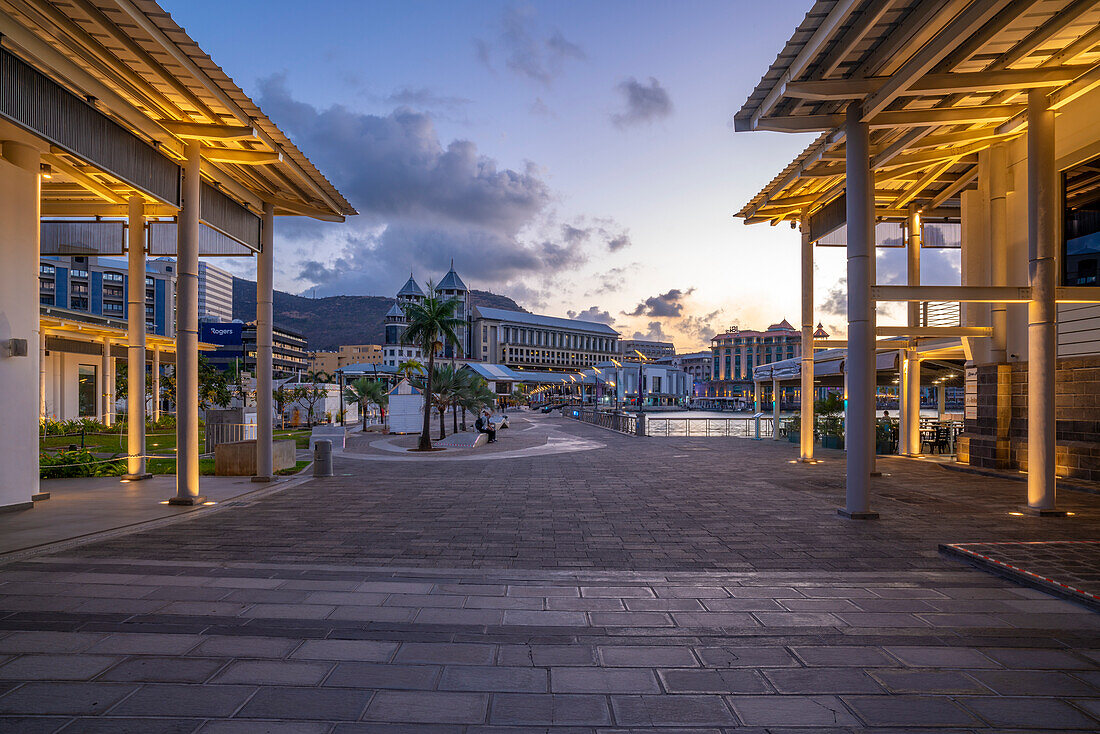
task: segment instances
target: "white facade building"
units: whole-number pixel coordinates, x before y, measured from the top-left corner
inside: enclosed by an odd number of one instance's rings
[[[233,320],[233,277],[229,272],[200,260],[198,274],[198,308],[200,320],[227,322]]]

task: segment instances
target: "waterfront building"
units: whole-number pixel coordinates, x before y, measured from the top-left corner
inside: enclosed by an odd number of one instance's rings
[[[634,339],[622,339],[620,343],[620,354],[629,359],[635,358],[638,353],[651,360],[656,360],[676,355],[675,343]]]
[[[382,364],[394,366],[411,359],[424,362],[425,356],[418,345],[403,342],[401,338],[408,323],[404,310],[407,303],[422,303],[426,295],[410,272],[409,280],[398,290],[394,303],[384,318],[384,343],[382,347]],[[445,340],[442,356],[446,358],[471,358],[471,332],[472,308],[469,290],[454,269],[453,260],[449,272],[434,286],[437,297],[459,301],[454,314],[468,323],[457,330],[458,344],[452,344]]]
[[[336,370],[353,364],[382,364],[383,358],[383,345],[371,344],[362,344],[360,345],[342,345],[335,351],[310,351],[308,355],[308,370],[316,372],[324,372],[330,375],[335,374]]]
[[[123,323],[127,321],[127,296],[130,285],[127,260],[95,256],[44,256],[39,259],[39,305],[111,319]],[[174,262],[148,261],[146,265],[143,285],[145,332],[169,338],[174,335],[175,310],[174,303],[175,281]]]
[[[929,384],[925,372],[947,361],[964,367],[964,429],[956,459],[981,468],[1027,472],[1026,512],[1037,515],[1057,515],[1056,476],[1100,480],[1100,409],[1090,375],[1100,368],[1100,291],[1095,282],[1096,242],[1100,235],[1100,193],[1095,184],[1100,163],[1100,90],[1095,77],[1097,4],[1059,0],[1041,3],[914,3],[903,13],[883,12],[878,0],[817,1],[734,118],[734,129],[819,133],[815,140],[736,213],[748,223],[797,224],[801,231],[802,340],[801,393],[811,392],[815,381],[813,287],[815,244],[846,247],[847,340],[821,340],[846,348],[846,497],[842,515],[872,519],[876,378],[884,352],[895,363],[901,390],[900,446],[903,454],[921,454],[920,393]],[[921,256],[924,248],[957,246],[962,275],[955,285],[922,285]],[[877,285],[873,277],[877,247],[904,244],[907,264],[905,284]],[[875,324],[877,302],[908,303],[904,325]],[[801,458],[812,461],[813,406],[807,400],[801,411]],[[961,304],[954,324],[931,320],[932,304]]]
[[[755,367],[786,359],[791,359],[801,355],[801,340],[799,332],[785,319],[761,331],[740,329],[735,326],[724,332],[713,337],[711,350],[712,374],[705,392],[708,397],[729,398],[739,398],[753,394],[753,371]]]
[[[473,310],[473,357],[521,369],[574,370],[620,357],[619,346],[619,333],[607,324],[477,306]]]
[[[198,304],[200,321],[228,322],[234,318],[233,307],[233,276],[228,272],[204,261],[200,261],[198,273]]]
[[[711,351],[701,351],[697,352],[668,356],[656,360],[658,364],[663,364],[676,367],[688,374],[691,380],[691,386],[690,395],[694,397],[701,397],[706,395],[707,386],[711,382],[713,373],[713,356]]]

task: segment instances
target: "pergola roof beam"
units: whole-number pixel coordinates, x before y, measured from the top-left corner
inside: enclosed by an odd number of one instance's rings
[[[1051,93],[1048,98],[1050,109],[1057,110],[1076,99],[1082,96],[1100,85],[1100,64],[1096,64],[1085,73],[1075,79],[1069,84]]]
[[[43,155],[43,160],[73,180],[85,189],[93,193],[109,203],[114,204],[126,204],[126,198],[95,178],[65,161],[61,156],[52,153]]]
[[[273,152],[258,150],[247,150],[202,146],[200,150],[203,158],[212,162],[233,163],[239,165],[267,165],[283,162],[282,152]]]
[[[258,137],[257,129],[251,126],[220,124],[215,124],[169,120],[164,120],[157,123],[169,132],[178,137],[186,139],[213,140],[241,140],[254,139]]]
[[[978,167],[975,165],[968,171],[960,176],[951,184],[931,199],[930,207],[938,207],[948,200],[952,198],[972,183],[976,181],[978,177]]]
[[[893,202],[892,207],[899,209],[906,207],[909,203],[919,196],[926,187],[936,180],[945,172],[953,166],[960,160],[961,156],[948,159],[939,165],[932,168],[914,184]]]
[[[962,94],[1019,89],[1023,90],[1039,87],[1057,87],[1076,78],[1081,72],[1081,67],[1068,66],[1044,69],[1011,69],[987,72],[929,74],[917,80],[900,92],[897,96],[916,96],[958,93]],[[858,99],[875,93],[884,87],[892,78],[861,78],[794,82],[787,86],[786,92],[788,96],[811,100],[837,100]]]
[[[979,123],[1007,120],[1026,110],[1026,105],[983,105],[985,106],[894,110],[881,112],[868,123],[873,128],[893,128],[956,124]],[[842,113],[760,119],[757,129],[784,132],[825,131],[834,129],[844,124],[845,117]]]

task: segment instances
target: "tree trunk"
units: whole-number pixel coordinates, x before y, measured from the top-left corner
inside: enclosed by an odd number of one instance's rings
[[[453,429],[452,433],[459,433],[458,415],[458,408],[457,404],[452,406]]]
[[[446,436],[445,431],[445,417],[446,407],[438,407],[439,419],[439,440],[443,440]]]
[[[423,394],[424,409],[422,431],[418,446],[419,450],[431,450],[432,446],[430,434],[430,417],[432,397],[432,374],[434,367],[434,351],[432,343],[428,342],[426,345],[429,352],[429,359]]]

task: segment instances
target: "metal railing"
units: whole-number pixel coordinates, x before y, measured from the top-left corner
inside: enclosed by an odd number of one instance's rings
[[[212,453],[216,445],[256,439],[256,424],[241,424],[219,423],[217,424],[206,424],[205,429],[205,453]]]
[[[676,418],[667,418],[648,416],[646,423],[646,435],[660,437],[734,437],[751,438],[756,437],[757,419],[744,417],[732,418],[704,418],[700,417]],[[759,437],[773,437],[773,418],[762,416],[759,420]]]
[[[636,435],[637,427],[637,416],[629,414],[580,409],[576,408],[562,410],[564,415],[588,423],[630,435]]]

